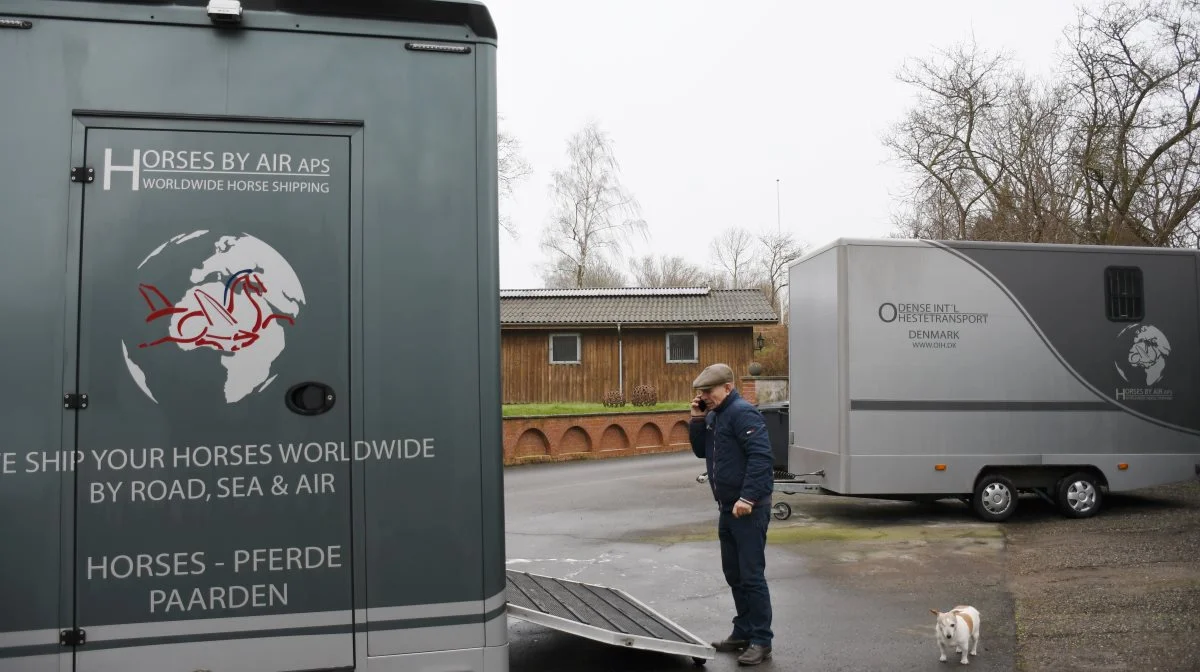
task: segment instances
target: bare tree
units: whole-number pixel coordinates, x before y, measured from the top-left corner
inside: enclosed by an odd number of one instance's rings
[[[960,210],[952,194],[941,187],[936,181],[927,180],[913,187],[910,197],[904,199],[901,212],[893,214],[892,218],[895,230],[893,237],[943,240],[956,239],[960,222]]]
[[[705,272],[698,266],[679,256],[661,255],[657,257],[653,255],[648,255],[635,259],[631,264],[631,269],[636,285],[646,287],[685,287],[704,286],[706,282]]]
[[[555,211],[543,234],[542,248],[551,254],[550,270],[546,280],[570,272],[575,287],[585,287],[596,274],[589,271],[606,263],[605,252],[622,244],[632,233],[646,234],[646,222],[640,218],[640,208],[636,200],[621,184],[618,178],[619,168],[611,139],[593,121],[574,134],[568,142],[568,167],[553,172],[551,189]]]
[[[709,268],[703,272],[701,284],[712,289],[727,289],[731,288],[731,284],[729,276],[721,269],[717,269]]]
[[[1080,176],[1071,159],[1072,131],[1068,116],[1070,100],[1069,90],[1061,83],[1042,85],[1021,74],[1014,74],[1007,87],[1005,104],[993,145],[1008,171],[997,183],[995,206],[975,223],[976,236],[999,240],[1022,240],[1032,242],[1072,242],[1078,238],[1078,200],[1082,187]]]
[[[1037,82],[1015,71],[1005,56],[989,54],[974,44],[959,45],[903,70],[899,77],[917,88],[921,100],[883,140],[915,178],[896,221],[898,234],[917,237],[1149,245],[1186,245],[1195,240],[1200,197],[1200,4],[1197,0],[1141,0],[1107,5],[1097,12],[1082,11],[1077,25],[1067,32],[1069,47],[1064,68],[1051,82]]]
[[[1142,244],[1160,246],[1175,243],[1178,232],[1195,227],[1195,208],[1200,202],[1200,167],[1197,153],[1200,125],[1200,4],[1194,0],[1148,0],[1139,4],[1107,4],[1099,14],[1083,11],[1073,39],[1069,63],[1078,104],[1076,118],[1080,131],[1078,159],[1085,179],[1084,226],[1089,242]]]
[[[547,264],[543,272],[543,278],[547,288],[555,289],[602,288],[623,287],[628,284],[626,275],[618,268],[603,257],[595,257],[590,260],[581,282],[578,276],[578,268],[570,259],[560,257]]]
[[[906,65],[898,75],[900,80],[916,87],[920,95],[918,104],[883,142],[917,173],[917,184],[913,192],[925,198],[937,193],[943,216],[948,205],[953,211],[954,237],[965,238],[970,235],[970,223],[977,212],[995,205],[998,195],[998,181],[1006,175],[1007,166],[993,143],[999,124],[999,113],[1005,93],[1001,84],[1007,64],[1005,56],[988,54],[972,42],[941,51],[937,57]]]
[[[803,243],[797,242],[792,234],[788,232],[766,233],[758,237],[761,248],[759,259],[760,273],[759,285],[767,296],[776,312],[782,320],[784,299],[781,295],[783,290],[788,284],[788,268],[791,262],[800,257],[808,247]]]
[[[753,235],[744,228],[736,227],[726,230],[710,243],[710,249],[715,265],[723,272],[730,288],[741,288],[753,286],[757,283],[756,255],[754,249],[755,241]]]
[[[1200,250],[1200,227],[1193,222],[1185,226],[1181,231],[1175,243],[1175,247],[1185,247]]]
[[[503,206],[512,196],[515,186],[532,174],[532,167],[524,157],[521,151],[520,143],[515,136],[506,130],[500,129],[497,134],[498,166],[498,196],[501,206],[501,211],[499,215],[499,224],[514,238],[520,237],[517,230],[510,217],[503,210]]]

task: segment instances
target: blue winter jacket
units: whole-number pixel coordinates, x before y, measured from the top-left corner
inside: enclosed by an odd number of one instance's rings
[[[768,505],[773,491],[773,474],[774,458],[764,417],[758,409],[733,390],[722,403],[701,418],[691,418],[689,425],[689,436],[692,449],[696,457],[706,459],[708,481],[721,511],[731,511],[738,498],[744,498],[754,506]]]

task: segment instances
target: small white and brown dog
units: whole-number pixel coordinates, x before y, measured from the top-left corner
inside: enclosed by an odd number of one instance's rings
[[[947,647],[951,644],[955,644],[955,652],[961,654],[960,664],[969,664],[968,650],[970,655],[977,655],[977,647],[980,635],[980,613],[972,606],[960,605],[947,612],[941,612],[936,609],[929,609],[937,617],[935,631],[940,654],[940,661],[945,663]]]

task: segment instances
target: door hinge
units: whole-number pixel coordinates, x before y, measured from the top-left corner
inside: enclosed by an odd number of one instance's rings
[[[71,409],[86,409],[88,405],[88,394],[66,394],[64,397],[64,408]]]
[[[86,643],[86,631],[80,628],[74,628],[60,631],[60,644],[63,646],[78,646]]]
[[[90,183],[94,182],[94,169],[86,166],[82,166],[80,167],[76,167],[71,170],[71,182],[77,182]]]

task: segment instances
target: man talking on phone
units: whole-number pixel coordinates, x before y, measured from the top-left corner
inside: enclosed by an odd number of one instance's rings
[[[769,590],[765,576],[765,544],[770,515],[774,460],[765,421],[760,411],[735,390],[733,371],[728,365],[718,363],[705,368],[692,383],[697,393],[692,401],[689,428],[690,443],[695,456],[706,460],[707,476],[719,512],[718,529],[723,573],[732,592],[736,613],[731,634],[712,645],[720,652],[744,651],[737,660],[742,665],[756,665],[771,658],[773,633],[771,629],[772,613]]]

